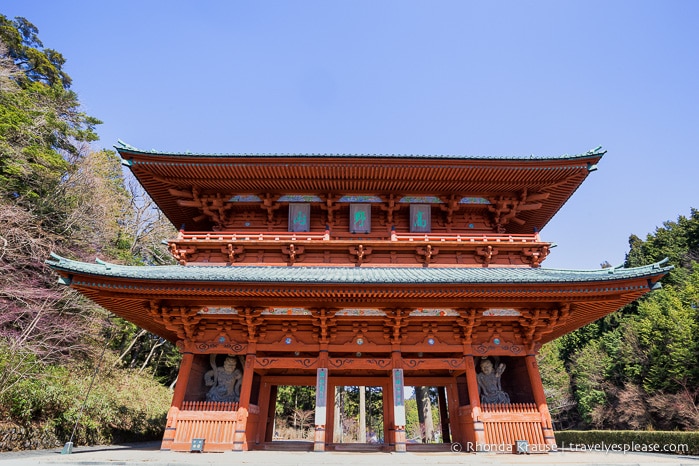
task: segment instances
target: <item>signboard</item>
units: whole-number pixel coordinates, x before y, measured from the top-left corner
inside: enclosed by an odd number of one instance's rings
[[[316,394],[315,426],[324,426],[326,422],[327,387],[327,376],[328,368],[318,368],[317,371]]]
[[[293,232],[306,232],[310,231],[310,204],[304,203],[289,203],[289,226],[288,231]]]
[[[371,229],[371,204],[360,204],[354,203],[350,205],[350,220],[349,229],[351,233],[370,233]]]
[[[431,232],[431,205],[427,204],[410,204],[410,231],[416,233],[427,233]]]
[[[403,369],[393,369],[393,380],[394,406],[394,426],[406,426],[406,417],[404,395],[404,388]]]

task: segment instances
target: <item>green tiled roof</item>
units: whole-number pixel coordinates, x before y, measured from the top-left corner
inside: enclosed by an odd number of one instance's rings
[[[671,270],[673,266],[664,266],[664,261],[642,267],[628,268],[621,267],[590,270],[573,270],[538,268],[481,268],[363,267],[257,266],[125,266],[102,262],[90,263],[75,261],[52,254],[52,259],[46,263],[57,271],[90,275],[99,277],[135,280],[182,282],[292,283],[318,284],[488,284],[555,284],[615,281],[627,279],[658,276]]]
[[[342,153],[213,153],[179,152],[172,152],[153,150],[141,150],[118,139],[118,143],[114,147],[120,152],[124,151],[134,153],[178,157],[185,157],[228,158],[232,157],[239,158],[290,158],[294,157],[311,158],[384,158],[407,159],[441,159],[464,160],[505,160],[524,161],[529,159],[538,161],[547,160],[575,159],[600,156],[606,153],[600,146],[583,154],[552,156],[538,156],[532,155],[517,157],[495,156],[470,156],[450,154],[431,155],[421,154],[360,154],[352,153],[348,154]]]

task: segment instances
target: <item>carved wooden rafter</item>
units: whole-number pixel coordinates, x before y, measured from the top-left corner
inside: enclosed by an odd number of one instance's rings
[[[529,194],[527,189],[523,189],[518,195],[512,196],[501,196],[489,198],[490,204],[488,209],[492,216],[493,224],[496,226],[498,233],[505,233],[505,225],[512,222],[522,225],[526,222],[516,216],[522,212],[541,209],[542,205],[540,201],[547,199],[551,194],[547,192],[542,192]]]
[[[522,315],[518,320],[522,331],[522,336],[525,343],[531,347],[540,342],[544,335],[552,332],[559,323],[568,318],[570,311],[570,305],[566,304],[558,308],[550,310],[546,309],[527,309],[520,311]]]
[[[437,340],[437,336],[439,333],[438,326],[436,322],[422,322],[422,331],[425,335],[424,341],[427,341],[429,339]]]
[[[296,332],[298,328],[298,323],[297,321],[289,320],[285,320],[282,322],[282,326],[281,330],[284,335],[283,339],[288,337],[292,337]]]
[[[195,246],[183,247],[179,246],[175,243],[171,243],[169,246],[170,252],[180,265],[186,265],[189,260],[193,254],[197,253],[197,249]]]
[[[366,335],[368,332],[368,325],[366,321],[359,322],[355,321],[356,322],[352,322],[352,334],[353,336],[351,340],[356,341],[361,337],[366,343]]]
[[[175,193],[181,198],[177,200],[178,205],[185,207],[194,207],[198,209],[202,212],[202,216],[195,218],[196,221],[208,218],[213,222],[216,227],[222,228],[229,222],[230,210],[234,205],[226,200],[230,199],[230,195],[218,193],[212,195],[206,194],[202,194],[200,187],[194,186],[190,192],[179,190],[170,190],[170,194]]]

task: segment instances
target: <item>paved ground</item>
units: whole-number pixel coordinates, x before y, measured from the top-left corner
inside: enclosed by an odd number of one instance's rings
[[[541,455],[524,455],[481,453],[418,452],[396,453],[337,452],[295,452],[261,451],[214,453],[192,453],[164,452],[159,450],[160,442],[127,445],[95,447],[75,447],[71,455],[61,455],[61,449],[50,450],[0,453],[0,465],[88,465],[92,466],[109,465],[135,465],[158,466],[182,465],[233,464],[268,466],[311,466],[315,465],[366,466],[393,465],[397,466],[450,465],[562,465],[584,466],[591,465],[675,466],[680,465],[699,466],[699,457],[637,453],[633,454],[593,452],[578,452],[562,451]]]

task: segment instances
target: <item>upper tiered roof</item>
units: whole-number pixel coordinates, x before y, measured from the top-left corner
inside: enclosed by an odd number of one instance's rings
[[[207,220],[194,220],[202,214],[197,208],[180,206],[172,192],[192,189],[208,194],[237,195],[270,193],[283,194],[387,195],[406,196],[447,196],[478,197],[491,201],[479,208],[486,209],[501,199],[509,199],[528,207],[517,214],[518,220],[507,225],[507,233],[531,233],[542,229],[594,169],[605,152],[598,148],[583,154],[554,157],[474,157],[454,155],[377,155],[355,154],[204,154],[143,151],[121,142],[116,148],[124,161],[171,222],[178,227],[185,225],[188,230],[208,230],[211,226]]]

